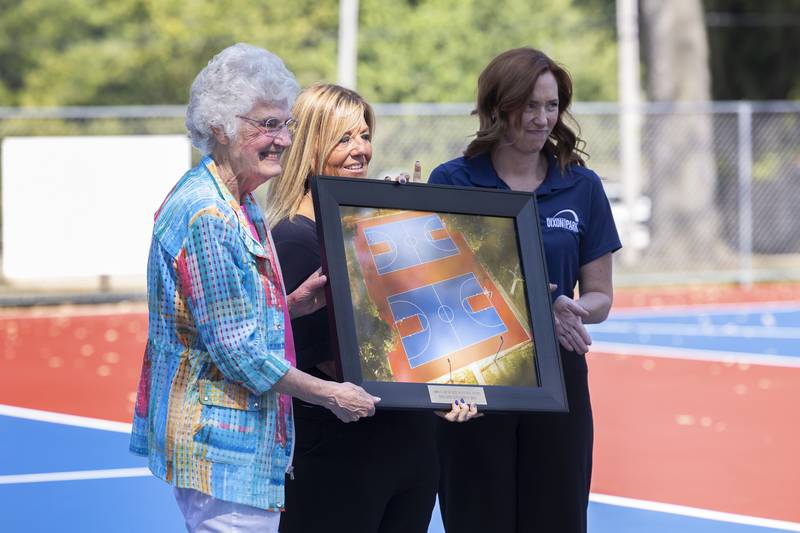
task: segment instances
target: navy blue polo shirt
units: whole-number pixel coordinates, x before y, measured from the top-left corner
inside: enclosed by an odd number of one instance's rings
[[[554,156],[548,153],[548,169],[545,179],[535,192],[539,211],[540,224],[550,282],[559,285],[552,299],[563,293],[572,299],[579,276],[580,267],[608,253],[621,249],[621,244],[608,200],[599,177],[593,171],[578,165],[570,165],[563,174]],[[439,165],[431,174],[428,183],[501,189],[510,189],[498,175],[488,153],[468,159],[461,157]]]

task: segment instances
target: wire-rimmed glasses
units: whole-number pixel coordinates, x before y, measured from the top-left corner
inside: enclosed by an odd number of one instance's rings
[[[297,121],[293,118],[290,118],[284,121],[274,117],[269,117],[260,120],[240,115],[235,116],[253,125],[267,135],[274,137],[280,134],[281,130],[285,127],[290,135],[293,135],[297,125]]]

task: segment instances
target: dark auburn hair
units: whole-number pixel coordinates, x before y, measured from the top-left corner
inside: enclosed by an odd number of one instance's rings
[[[585,165],[581,155],[587,155],[582,149],[584,142],[563,120],[565,114],[572,119],[567,110],[572,100],[572,81],[567,71],[541,51],[528,47],[523,47],[505,51],[494,58],[481,73],[478,80],[477,107],[472,113],[479,116],[479,130],[464,152],[465,157],[470,158],[490,151],[503,141],[506,133],[513,130],[516,136],[522,135],[521,112],[528,103],[538,78],[545,72],[552,73],[558,84],[558,120],[544,147],[556,157],[563,172],[569,164]]]

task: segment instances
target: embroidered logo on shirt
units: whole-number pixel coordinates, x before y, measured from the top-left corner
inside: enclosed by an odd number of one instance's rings
[[[552,217],[546,217],[546,224],[548,228],[560,228],[565,229],[574,233],[579,233],[578,222],[579,224],[579,218],[576,212],[570,209],[565,209],[558,212]]]

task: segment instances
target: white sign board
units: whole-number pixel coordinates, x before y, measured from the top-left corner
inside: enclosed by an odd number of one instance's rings
[[[5,138],[2,144],[2,215],[3,271],[6,278],[28,280],[102,276],[145,276],[154,213],[177,180],[191,167],[191,148],[187,138],[179,135],[149,135],[143,136],[28,137]]]

